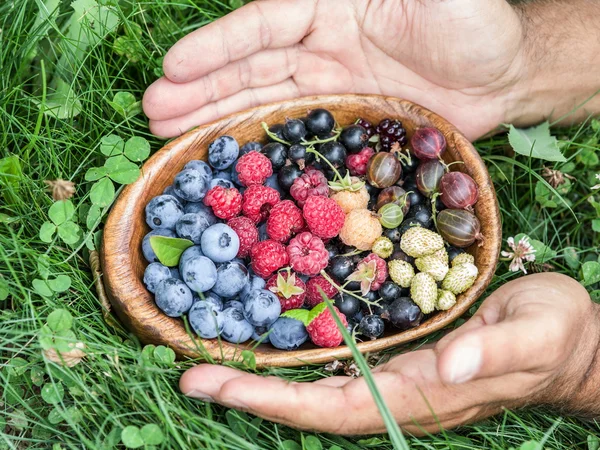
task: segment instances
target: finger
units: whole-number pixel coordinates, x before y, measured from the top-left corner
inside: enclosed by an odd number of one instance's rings
[[[151,132],[156,135],[167,138],[174,137],[182,134],[195,126],[206,124],[233,113],[263,104],[295,98],[299,96],[299,92],[295,83],[292,79],[288,79],[283,82],[272,86],[246,89],[231,96],[204,106],[197,110],[177,118],[160,121],[150,120],[149,125]]]
[[[278,48],[290,46],[300,42],[309,31],[314,17],[316,7],[314,1],[280,0],[268,0],[250,3],[220,19],[205,26],[187,35],[173,46],[165,56],[163,66],[165,76],[172,81],[180,83],[190,81],[222,67],[229,63],[249,56],[261,50],[269,48]]]
[[[153,83],[146,91],[143,98],[144,113],[152,120],[166,120],[187,114],[209,103],[217,101],[230,96],[244,89],[249,88],[268,86],[280,83],[292,76],[296,70],[298,61],[298,46],[263,51],[229,64],[222,68],[187,83],[175,83],[164,77]]]

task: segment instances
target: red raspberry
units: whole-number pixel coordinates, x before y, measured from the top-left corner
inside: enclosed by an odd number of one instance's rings
[[[321,303],[311,310],[311,315],[315,313],[319,313],[307,326],[307,331],[313,343],[320,347],[337,347],[342,343],[343,339],[342,334],[337,325],[333,316],[325,303]],[[334,306],[333,308],[339,317],[344,326],[347,326],[347,321],[345,315],[343,314]]]
[[[367,164],[370,158],[374,153],[373,149],[369,147],[365,147],[358,153],[354,154],[350,154],[346,159],[346,166],[350,172],[354,176],[362,176],[366,174],[367,168]]]
[[[260,185],[264,183],[267,178],[273,174],[272,162],[264,155],[256,151],[250,151],[239,158],[235,168],[238,173],[238,178],[241,184],[245,186]]]
[[[313,234],[324,239],[329,239],[338,235],[344,224],[345,219],[345,215],[341,207],[333,199],[326,197],[313,195],[307,199],[303,208],[303,215],[308,227]]]
[[[259,223],[267,218],[272,207],[280,201],[280,195],[276,190],[270,187],[259,185],[253,185],[246,189],[243,195],[242,210],[244,215],[252,219],[255,223]]]
[[[370,291],[377,291],[385,281],[388,275],[387,263],[384,260],[373,252],[359,262],[355,271],[346,279],[349,281],[357,281],[361,283],[361,292],[364,296]]]
[[[259,236],[257,227],[251,219],[243,216],[231,218],[227,223],[238,235],[240,242],[240,246],[236,257],[243,258],[248,256],[253,245],[258,242]]]
[[[319,288],[322,290],[329,299],[333,299],[333,298],[338,292],[337,288],[332,285],[328,280],[321,275],[317,276],[309,279],[306,285],[306,301],[307,305],[313,307],[318,304],[323,302]]]
[[[271,240],[266,240],[255,243],[250,251],[251,266],[254,272],[259,276],[265,279],[269,277],[273,272],[287,265],[289,261],[289,258],[285,246],[278,242]]]
[[[267,234],[271,239],[282,242],[287,242],[291,236],[297,233],[303,229],[305,225],[301,210],[290,200],[285,200],[278,203],[271,209],[269,217],[267,221]]]
[[[291,240],[288,246],[287,250],[289,257],[291,267],[298,272],[310,276],[316,275],[328,265],[329,254],[324,245],[322,240],[308,232],[303,232]]]
[[[291,273],[289,269],[280,271],[269,278],[265,288],[276,294],[280,301],[281,305],[281,311],[284,312],[288,310],[300,308],[303,306],[306,295],[306,285],[295,273]]]
[[[329,189],[326,177],[322,172],[314,169],[307,169],[306,173],[295,179],[290,189],[290,195],[297,201],[298,205],[302,207],[309,196],[314,195],[328,197]]]
[[[206,206],[211,206],[215,216],[225,220],[230,219],[238,215],[242,208],[242,196],[236,188],[224,188],[220,186],[216,186],[208,191],[203,201]]]

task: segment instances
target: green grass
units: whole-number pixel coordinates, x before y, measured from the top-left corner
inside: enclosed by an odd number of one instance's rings
[[[105,157],[100,151],[100,139],[114,133],[126,140],[134,135],[146,137],[155,151],[163,144],[150,135],[142,113],[125,119],[109,104],[117,92],[130,92],[139,101],[146,86],[160,74],[161,56],[180,36],[230,11],[228,4],[205,0],[108,1],[118,15],[119,27],[74,59],[69,44],[70,6],[64,0],[55,25],[36,20],[42,0],[6,0],[0,6],[0,159],[16,154],[21,169],[0,165],[0,297],[7,286],[8,298],[0,303],[0,448],[124,448],[120,432],[128,426],[158,425],[164,438],[155,448],[174,449],[200,448],[215,449],[327,449],[335,445],[343,449],[367,448],[368,442],[350,438],[300,432],[213,405],[193,401],[179,394],[177,385],[180,375],[191,363],[173,363],[163,349],[145,348],[123,328],[106,325],[94,287],[85,244],[65,245],[59,238],[45,244],[38,236],[53,201],[42,181],[60,178],[74,181],[78,189],[72,203],[79,206],[74,219],[90,236],[103,227],[101,223],[88,230],[85,222],[92,182],[84,181],[88,168],[104,164]],[[597,122],[565,130],[555,130],[569,163],[555,166],[574,176],[569,192],[560,191],[561,198],[547,199],[558,206],[541,208],[535,189],[543,163],[523,157],[513,158],[505,135],[476,144],[493,174],[503,217],[504,237],[527,233],[559,253],[551,262],[556,270],[580,279],[580,262],[598,260],[599,234],[592,230],[592,222],[600,214],[589,202],[595,173],[600,172]],[[545,448],[562,449],[587,448],[589,436],[600,436],[600,424],[578,421],[540,408],[511,412],[442,435],[408,439],[411,449],[468,449],[517,447],[529,440],[543,441]],[[45,361],[41,352],[48,338],[47,317],[54,309],[67,309],[74,318],[71,337],[86,344],[88,357],[70,370]],[[81,113],[72,119],[57,120],[40,113],[35,101],[47,101],[52,88],[52,77],[58,69],[81,101]],[[72,282],[68,291],[45,296],[37,294],[32,280],[42,278],[38,261],[45,254],[51,278],[66,274]],[[296,369],[272,369],[268,372],[292,380],[307,381],[326,376],[321,366]],[[501,263],[489,292],[514,277]],[[386,436],[372,437],[369,448],[387,449],[393,446]],[[563,255],[567,247],[573,247],[580,260],[567,263]],[[117,54],[114,43],[117,38],[129,47],[125,55]],[[127,434],[134,442],[137,430],[129,428]],[[405,351],[420,343],[393,351]],[[42,79],[42,61],[47,80]]]

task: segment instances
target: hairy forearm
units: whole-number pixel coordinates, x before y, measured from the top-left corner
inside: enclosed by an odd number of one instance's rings
[[[563,124],[581,121],[591,115],[600,114],[600,0],[538,0],[520,3],[515,6],[521,17],[524,30],[524,45],[525,73],[521,80],[513,87],[508,95],[509,111],[506,121],[522,125],[529,125],[545,120],[556,121],[560,119]]]

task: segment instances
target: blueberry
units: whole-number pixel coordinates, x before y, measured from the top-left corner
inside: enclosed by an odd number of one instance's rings
[[[171,277],[174,278],[178,279],[182,279],[178,267],[171,267],[169,268],[171,275]]]
[[[202,215],[211,226],[219,222],[217,217],[214,214],[211,207],[209,207],[200,202],[190,202],[185,205],[184,210],[186,214],[190,213],[194,213]]]
[[[249,280],[247,284],[245,284],[240,294],[240,298],[243,302],[246,296],[252,291],[258,289],[263,289],[266,285],[266,281],[262,278],[258,276],[253,273],[249,273]]]
[[[198,160],[192,160],[185,164],[184,169],[192,169],[197,171],[209,182],[213,177],[213,172],[209,164],[204,161]]]
[[[143,281],[146,287],[151,293],[155,293],[160,283],[165,280],[172,277],[171,271],[165,266],[158,262],[155,262],[148,265],[145,270],[144,273]]]
[[[154,236],[177,237],[177,236],[174,230],[163,228],[158,228],[147,233],[143,239],[142,244],[142,252],[146,260],[151,263],[154,262],[158,262],[158,258],[157,258],[155,253],[151,246],[150,241],[150,237]]]
[[[223,316],[222,312],[215,310],[209,302],[199,301],[192,305],[188,315],[189,322],[193,330],[202,338],[215,338],[220,334],[223,328]]]
[[[217,178],[231,181],[231,173],[230,169],[226,169],[226,170],[215,171],[213,174],[213,179],[217,179]]]
[[[270,335],[268,327],[255,327],[253,333],[251,337],[254,341],[262,343],[269,343],[270,341]]]
[[[181,204],[184,208],[187,203],[185,200],[177,196],[176,192],[175,194],[175,189],[173,185],[168,185],[163,191],[163,195],[170,195],[175,197]]]
[[[273,142],[268,144],[263,147],[261,151],[264,155],[268,157],[272,164],[273,171],[276,172],[283,168],[286,162],[287,158],[287,147],[282,144],[277,142]]]
[[[242,146],[240,149],[240,156],[250,152],[251,151],[260,151],[263,147],[261,143],[253,141],[250,141]]]
[[[335,298],[334,304],[339,310],[342,313],[347,317],[351,317],[360,311],[361,303],[362,302],[355,297],[344,293],[339,293]]]
[[[239,146],[236,140],[230,136],[225,135],[218,138],[209,145],[208,150],[208,161],[213,168],[220,170],[230,167],[238,157],[239,153]]]
[[[179,265],[180,267],[184,260],[199,256],[204,256],[200,245],[194,245],[194,246],[187,248],[182,254],[180,258]]]
[[[174,317],[179,317],[187,312],[192,305],[193,301],[192,293],[188,287],[183,281],[173,278],[168,278],[159,284],[155,294],[155,300],[157,305],[167,316]]]
[[[175,176],[174,183],[174,190],[177,195],[187,201],[194,202],[198,202],[204,198],[208,189],[209,182],[199,171],[192,169],[184,169]]]
[[[219,296],[213,292],[208,291],[204,295],[204,300],[202,301],[205,301],[213,305],[214,308],[220,311],[224,310],[223,306],[223,302],[220,296]],[[203,300],[199,297],[197,297],[198,300],[201,301]],[[195,299],[196,301],[196,296]]]
[[[174,230],[176,223],[184,213],[182,205],[174,196],[168,195],[160,195],[155,197],[147,204],[145,208],[146,222],[152,229],[163,228]]]
[[[305,125],[303,121],[299,119],[286,119],[283,129],[283,135],[285,140],[293,144],[297,144],[306,136],[307,132]]]
[[[327,110],[318,108],[310,111],[305,120],[305,125],[308,132],[314,135],[323,137],[328,135],[333,129],[335,122],[333,115]]]
[[[269,176],[266,180],[264,184],[265,186],[270,187],[276,190],[280,193],[282,197],[286,195],[286,193],[279,184],[278,179],[278,175],[279,174],[275,173],[273,175]]]
[[[249,322],[255,326],[266,326],[272,324],[279,316],[281,312],[281,305],[277,296],[269,290],[262,289],[260,290],[252,290],[246,297],[244,303],[244,315]]]
[[[191,240],[195,244],[200,244],[201,235],[210,225],[206,217],[200,214],[192,213],[182,215],[176,225],[176,230],[179,237],[182,238]]]
[[[260,241],[268,240],[269,238],[267,231],[267,226],[266,222],[258,226],[259,240]]]
[[[254,331],[254,327],[244,318],[243,312],[236,308],[228,308],[223,311],[223,328],[221,332],[221,337],[227,341],[233,343],[239,343],[247,341],[252,335]]]
[[[212,290],[213,292],[222,297],[227,298],[231,298],[237,296],[248,283],[249,279],[248,271],[244,265],[237,262],[228,262],[220,265],[217,270],[217,280]]]
[[[408,297],[402,297],[397,299],[389,305],[386,317],[394,326],[402,330],[405,330],[419,325],[423,317],[423,315],[419,307]]]
[[[295,350],[308,340],[308,334],[303,323],[296,319],[285,317],[281,317],[274,322],[270,327],[269,340],[274,347],[283,350]]]
[[[239,179],[239,175],[236,169],[236,164],[233,164],[231,167],[230,171],[231,181],[236,185],[241,187],[243,186]]]
[[[366,131],[362,126],[354,124],[344,128],[340,135],[340,141],[346,148],[350,153],[357,153],[361,151],[368,143],[369,136]]]
[[[375,339],[383,334],[384,330],[384,323],[380,316],[373,315],[367,315],[360,321],[359,328],[360,333],[372,339]]]
[[[229,180],[224,179],[220,178],[213,178],[210,182],[209,186],[209,190],[217,186],[218,186],[229,189],[234,188],[234,184]]]
[[[235,300],[230,300],[226,301],[223,305],[223,309],[232,308],[236,308],[243,312],[244,307],[242,302],[234,299]]]
[[[181,258],[179,267],[182,277],[186,284],[195,292],[204,292],[210,290],[216,282],[217,278],[217,271],[213,262],[208,258],[204,256],[193,256],[185,259]]]
[[[203,233],[201,239],[201,244],[203,253],[214,262],[218,263],[232,260],[237,255],[240,244],[239,238],[233,229],[224,224],[218,223],[207,228]]]

